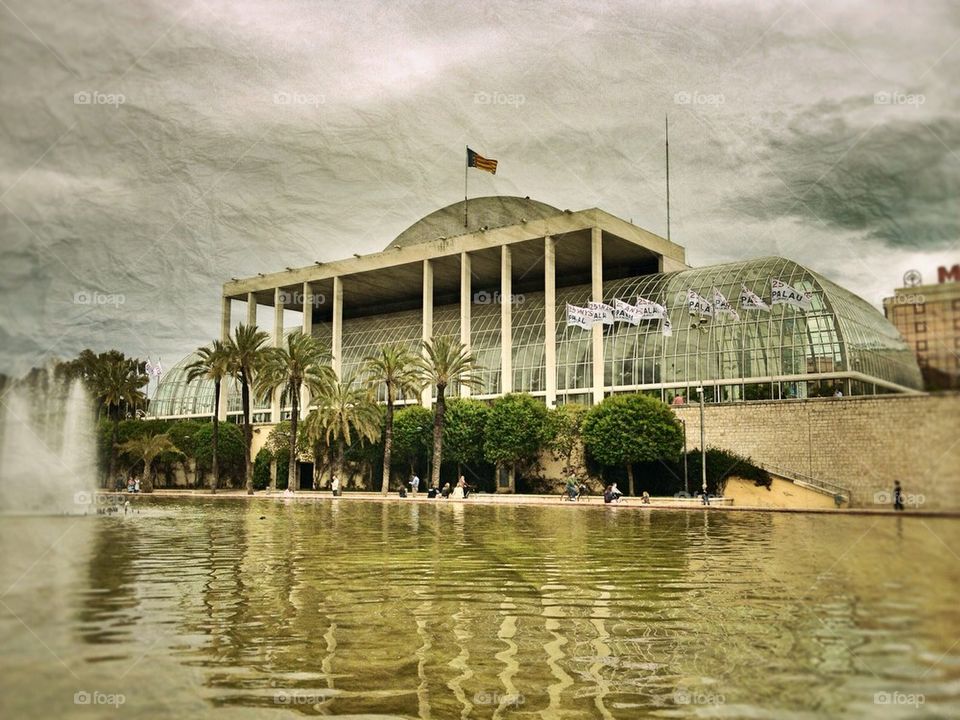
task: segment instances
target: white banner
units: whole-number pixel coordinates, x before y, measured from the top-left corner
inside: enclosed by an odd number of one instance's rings
[[[691,290],[687,290],[687,302],[689,310],[691,314],[697,314],[701,316],[713,316],[713,306],[711,302],[707,300],[697,293]]]
[[[740,305],[741,309],[761,310],[769,311],[770,307],[757,295],[751,291],[743,284],[740,295]]]
[[[637,307],[618,299],[614,299],[614,320],[627,322],[633,325],[638,325],[640,318]]]
[[[666,315],[666,308],[662,305],[638,296],[636,307],[639,313],[639,318],[642,320],[663,319]]]
[[[593,314],[589,309],[571,305],[569,302],[566,306],[567,323],[567,327],[573,326],[588,329],[592,328],[594,324]]]
[[[777,279],[771,279],[771,305],[786,304],[807,311],[812,309],[812,301],[813,293],[808,291],[804,292],[796,289]]]
[[[728,315],[736,320],[740,319],[738,313],[721,292],[715,288],[713,288],[713,299],[714,311],[717,316],[724,314]]]
[[[664,337],[672,337],[672,325],[668,317],[665,314],[661,323],[661,332]]]
[[[614,321],[614,312],[613,307],[601,302],[592,302],[592,301],[587,303],[589,309],[593,314],[593,318],[595,322],[600,322],[606,325],[612,325]]]

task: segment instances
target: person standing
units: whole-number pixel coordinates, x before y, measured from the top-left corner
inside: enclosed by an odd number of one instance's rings
[[[335,474],[332,479],[331,484],[331,488],[333,496],[336,497],[340,495],[340,481],[339,476]]]
[[[410,482],[411,490],[411,494],[416,497],[419,488],[420,480],[416,473],[414,473]]]
[[[904,510],[903,497],[901,483],[897,479],[894,483],[893,498],[895,511],[900,511]]]

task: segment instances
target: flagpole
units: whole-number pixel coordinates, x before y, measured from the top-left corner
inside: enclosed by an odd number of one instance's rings
[[[669,242],[671,237],[670,228],[670,186],[669,163],[669,137],[668,116],[665,114],[665,149],[666,171],[666,203],[667,225],[667,239]]]
[[[468,190],[467,190],[469,163],[469,148],[465,146],[466,147],[465,170],[465,191],[464,214],[464,228],[467,229],[468,225]]]

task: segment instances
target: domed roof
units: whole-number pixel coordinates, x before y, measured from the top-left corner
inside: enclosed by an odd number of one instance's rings
[[[489,196],[469,199],[468,208],[468,227],[464,227],[464,201],[460,201],[435,211],[422,218],[409,227],[394,239],[386,248],[403,247],[433,241],[441,237],[450,237],[475,231],[483,227],[490,229],[517,224],[524,220],[541,219],[562,214],[562,210],[532,199],[512,196]]]

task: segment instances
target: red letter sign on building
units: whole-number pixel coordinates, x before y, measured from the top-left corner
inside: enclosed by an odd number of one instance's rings
[[[960,264],[956,264],[949,268],[942,266],[938,267],[938,283],[944,283],[948,281],[960,281]]]

